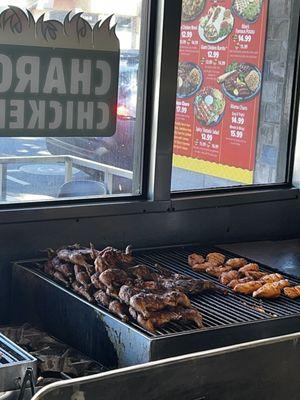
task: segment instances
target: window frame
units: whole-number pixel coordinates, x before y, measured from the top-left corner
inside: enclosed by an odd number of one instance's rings
[[[0,215],[1,223],[24,222],[52,219],[58,219],[136,214],[164,212],[173,212],[185,210],[218,207],[227,207],[240,204],[259,203],[269,201],[280,201],[294,199],[299,197],[299,190],[292,186],[293,166],[298,120],[299,92],[299,21],[300,3],[296,0],[292,0],[293,7],[291,25],[292,38],[291,49],[289,53],[287,91],[294,87],[293,95],[289,104],[285,104],[285,110],[290,110],[286,128],[290,133],[288,147],[286,183],[282,184],[256,185],[245,187],[189,191],[171,193],[171,182],[174,126],[175,118],[177,71],[179,52],[179,42],[182,0],[148,0],[149,12],[148,25],[149,35],[146,79],[144,83],[146,87],[146,100],[144,106],[144,137],[142,183],[142,194],[138,196],[124,196],[101,199],[97,198],[26,203],[14,203],[0,205]]]

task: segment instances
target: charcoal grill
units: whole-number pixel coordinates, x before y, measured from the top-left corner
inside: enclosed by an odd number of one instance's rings
[[[4,335],[0,334],[0,392],[2,392],[20,389],[21,386],[27,371],[30,371],[31,375],[36,376],[36,359],[22,349],[14,343],[5,337]]]
[[[67,288],[52,280],[37,268],[38,259],[15,263],[13,271],[13,316],[19,322],[26,321],[40,325],[46,330],[72,346],[80,350],[109,367],[128,366],[169,357],[209,349],[296,332],[300,330],[300,300],[290,300],[282,296],[275,300],[258,300],[231,292],[226,296],[216,293],[206,293],[192,297],[192,305],[200,311],[204,320],[204,329],[198,330],[193,323],[171,323],[151,334],[140,327],[134,322],[124,323],[103,307],[92,305]],[[151,267],[158,263],[172,271],[196,278],[204,278],[218,283],[217,279],[194,272],[187,266],[187,256],[193,252],[204,255],[220,249],[191,246],[147,250],[135,252],[137,263],[143,263]],[[275,271],[270,267],[260,264],[262,270],[271,273]],[[221,250],[228,258],[237,257],[236,254]],[[286,276],[294,284],[300,284],[295,278]],[[20,302],[25,306],[20,313]]]

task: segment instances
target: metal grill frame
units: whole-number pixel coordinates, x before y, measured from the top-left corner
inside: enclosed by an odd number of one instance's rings
[[[37,362],[36,358],[32,356],[2,334],[0,334],[0,351],[7,362],[3,363],[0,363],[0,392],[3,392],[20,389],[20,385],[21,385],[27,370],[29,367],[33,372],[33,376],[36,376],[36,370]]]
[[[102,307],[90,304],[69,289],[54,281],[44,274],[33,268],[42,259],[16,262],[13,267],[13,283],[12,298],[14,322],[31,322],[110,368],[124,366],[134,365],[169,357],[236,344],[248,341],[257,340],[296,332],[300,330],[300,300],[279,299],[266,301],[261,301],[237,294],[225,296],[213,293],[199,295],[192,299],[192,304],[201,310],[206,328],[200,331],[191,324],[180,325],[176,322],[158,330],[156,335],[150,334],[134,323],[125,324]],[[216,248],[201,248],[194,245],[168,248],[150,249],[136,252],[136,260],[153,266],[155,262],[159,262],[168,269],[194,277],[218,281],[204,274],[195,273],[187,266],[186,256],[192,252],[200,252],[220,251],[228,257],[234,257],[238,255]],[[252,308],[263,305],[268,312],[278,315],[276,318],[266,313],[261,313]],[[276,271],[260,263],[261,267],[271,273]],[[292,278],[292,283],[299,283],[296,279]],[[179,252],[181,259],[174,256]]]

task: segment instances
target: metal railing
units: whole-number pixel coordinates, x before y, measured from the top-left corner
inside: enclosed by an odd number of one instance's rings
[[[101,172],[104,174],[104,182],[106,185],[109,193],[112,193],[113,185],[113,176],[123,177],[132,180],[133,178],[133,172],[93,161],[74,156],[64,155],[54,156],[50,155],[48,156],[34,156],[18,157],[20,156],[12,157],[0,157],[0,200],[5,202],[7,194],[7,179],[8,165],[15,164],[52,164],[63,163],[65,166],[65,177],[64,179],[65,183],[69,182],[73,180],[73,167],[82,167]]]

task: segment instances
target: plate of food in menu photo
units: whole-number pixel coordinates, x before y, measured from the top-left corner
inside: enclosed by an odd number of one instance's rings
[[[234,0],[232,5],[232,9],[235,15],[236,15],[244,20],[249,23],[255,23],[258,19],[261,13],[263,2],[263,0]]]
[[[177,92],[177,98],[187,98],[192,96],[197,93],[201,86],[203,81],[203,75],[201,69],[197,64],[190,62],[180,62],[178,68]]]
[[[182,3],[182,21],[186,21],[185,22],[194,20],[195,19],[201,14],[205,6],[206,0],[183,0]]]
[[[207,14],[200,19],[199,31],[199,35],[202,40],[207,43],[217,43],[223,40],[232,32],[234,24],[234,18],[230,9],[228,9],[222,6],[213,6],[209,8],[209,9]]]
[[[248,101],[254,98],[260,92],[262,79],[260,71],[256,65],[248,63],[242,63],[234,62],[226,68],[226,72],[222,75],[218,77],[217,82],[221,85],[223,93],[229,98],[233,101],[237,102],[241,102]]]
[[[195,98],[194,103],[194,113],[197,120],[204,126],[212,126],[216,125],[221,122],[224,115],[226,103],[224,96],[222,92],[215,88],[208,87],[201,90]]]

